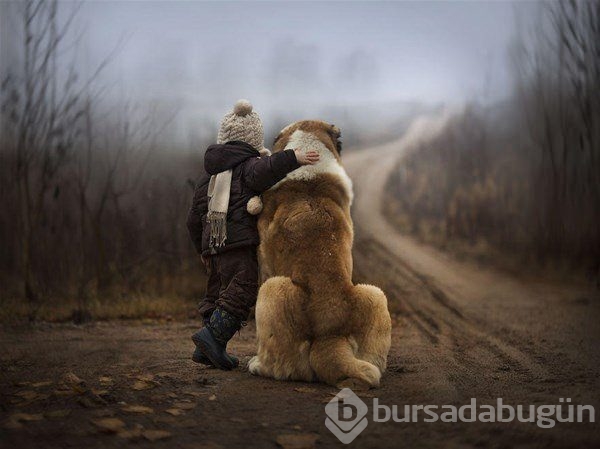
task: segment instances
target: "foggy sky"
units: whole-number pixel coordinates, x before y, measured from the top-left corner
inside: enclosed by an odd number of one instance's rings
[[[484,101],[494,101],[508,94],[511,84],[507,50],[515,32],[515,14],[526,21],[536,5],[522,3],[492,2],[260,2],[97,1],[86,3],[80,10],[77,26],[83,37],[79,43],[79,60],[89,71],[116,48],[113,60],[103,73],[103,82],[110,86],[107,98],[127,98],[144,103],[153,102],[179,111],[175,125],[179,133],[188,134],[195,123],[219,118],[239,98],[248,98],[267,118],[276,111],[294,110],[317,113],[325,106],[357,107],[362,104],[390,104],[397,101],[428,103],[455,103],[474,98]]]

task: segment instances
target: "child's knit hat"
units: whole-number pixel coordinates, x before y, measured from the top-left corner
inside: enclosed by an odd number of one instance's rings
[[[256,112],[253,112],[253,106],[248,100],[240,99],[235,105],[233,111],[225,115],[222,119],[218,135],[217,143],[221,144],[230,141],[238,140],[248,143],[258,151],[261,151],[264,147],[264,135],[263,126],[260,118]]]

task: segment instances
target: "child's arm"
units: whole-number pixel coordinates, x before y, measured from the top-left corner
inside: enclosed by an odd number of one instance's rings
[[[206,189],[202,189],[201,185],[197,185],[194,192],[193,202],[188,214],[187,223],[187,228],[195,248],[199,255],[202,253],[203,215],[207,213],[208,207],[208,198],[206,193]]]
[[[252,189],[258,192],[264,192],[281,180],[290,172],[298,168],[302,165],[313,164],[320,160],[317,152],[309,152],[306,154],[289,149],[276,153],[271,156],[250,159],[245,163],[243,175],[245,183]]]

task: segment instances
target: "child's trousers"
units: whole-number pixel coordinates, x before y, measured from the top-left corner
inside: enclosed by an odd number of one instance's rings
[[[208,279],[206,295],[199,305],[199,310],[204,318],[209,318],[216,307],[222,308],[233,315],[241,321],[245,321],[248,317],[250,309],[256,304],[258,288],[258,274],[257,247],[253,245],[232,249],[221,253],[206,257],[206,265],[208,273]]]

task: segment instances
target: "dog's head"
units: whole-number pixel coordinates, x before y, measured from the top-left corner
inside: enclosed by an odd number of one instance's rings
[[[297,143],[306,142],[305,147],[300,149],[311,150],[311,142],[317,140],[325,146],[335,157],[339,161],[341,157],[342,146],[340,129],[334,125],[320,120],[303,120],[291,124],[284,128],[275,139],[273,145],[273,152],[281,151],[291,146],[293,148],[298,147]]]

